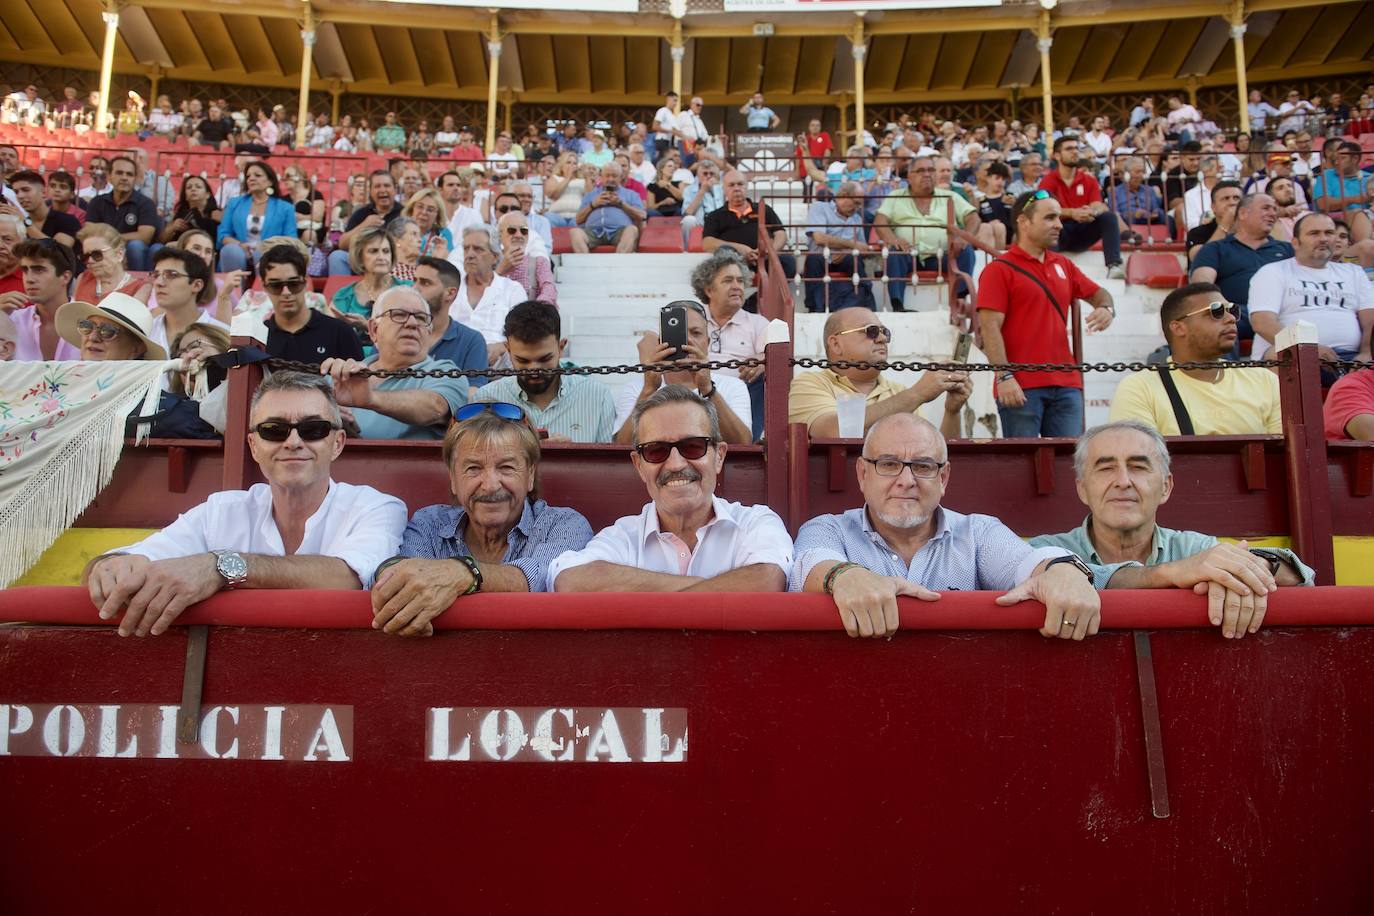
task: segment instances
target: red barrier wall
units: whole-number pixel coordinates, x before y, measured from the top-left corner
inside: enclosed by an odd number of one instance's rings
[[[1154,632],[1152,641],[1172,816],[1151,816],[1132,636],[1108,631],[1082,645],[1044,640],[1030,631],[906,631],[890,641],[849,640],[838,633],[679,630],[714,620],[729,626],[836,626],[823,598],[723,595],[707,606],[671,596],[466,598],[453,624],[507,628],[404,641],[372,632],[214,628],[210,634],[204,704],[333,704],[353,709],[349,762],[0,757],[8,829],[0,832],[0,874],[7,913],[479,912],[840,913],[1366,913],[1374,902],[1368,864],[1374,827],[1374,788],[1367,771],[1374,748],[1374,629],[1344,625],[1372,618],[1369,589],[1281,591],[1270,620],[1341,622],[1341,627],[1269,629],[1236,643],[1208,629]],[[684,708],[691,724],[686,762],[621,764],[426,761],[429,708]],[[120,640],[110,628],[0,628],[0,703],[176,704],[186,643],[180,629],[160,639]],[[201,620],[351,622],[366,614],[363,595],[258,592],[221,595],[194,612]],[[904,624],[1027,626],[1037,608],[995,609],[988,595],[948,593],[938,604],[905,606]],[[1106,623],[1200,623],[1202,600],[1184,593],[1107,593]],[[91,619],[78,590],[24,589],[0,593],[0,618]],[[672,627],[658,630],[533,630],[557,624]]]

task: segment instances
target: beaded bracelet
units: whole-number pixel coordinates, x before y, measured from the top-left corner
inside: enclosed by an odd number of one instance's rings
[[[479,592],[483,583],[483,577],[479,566],[476,560],[470,555],[460,555],[452,558],[465,566],[472,576],[472,582],[466,591],[462,593],[464,596]]]
[[[859,567],[860,564],[852,562],[842,562],[837,564],[828,571],[823,581],[823,592],[828,595],[833,595],[833,588],[835,579],[841,574],[849,569]]]

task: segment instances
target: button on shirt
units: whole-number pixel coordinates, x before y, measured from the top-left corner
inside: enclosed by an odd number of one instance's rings
[[[740,309],[723,324],[719,324],[708,308],[707,326],[708,332],[708,359],[722,361],[761,357],[766,345],[769,321],[763,316]],[[723,368],[715,371],[722,375],[738,379],[740,375],[740,369]]]
[[[1068,549],[1052,546],[1033,548],[997,519],[986,515],[967,515],[940,507],[935,511],[935,535],[917,551],[908,565],[871,524],[865,506],[836,515],[821,515],[804,524],[798,534],[794,562],[789,579],[789,591],[801,591],[810,572],[819,562],[855,562],[878,574],[903,578],[932,590],[1008,590],[1031,576],[1041,562],[1071,553]]]
[[[217,549],[274,556],[286,556],[281,535],[274,519],[271,486],[258,483],[247,490],[213,493],[205,502],[180,515],[171,525],[143,540],[114,552],[141,555],[155,561],[191,556]],[[331,481],[325,499],[305,524],[304,537],[294,556],[326,556],[341,559],[358,575],[363,589],[371,588],[374,571],[380,563],[396,553],[406,522],[406,506],[398,499],[369,487]]]
[[[817,233],[839,238],[847,242],[859,243],[865,241],[864,214],[859,208],[846,217],[840,214],[834,201],[816,201],[809,206],[806,217],[807,227],[805,231],[809,242],[808,252],[820,254],[824,246],[815,239]]]
[[[507,537],[508,547],[500,562],[516,567],[524,574],[531,592],[549,592],[550,582],[547,573],[551,561],[564,552],[582,550],[593,537],[592,527],[581,514],[570,508],[552,507],[540,500],[531,503],[527,499],[519,520]],[[405,528],[400,549],[401,556],[431,559],[447,559],[471,554],[464,537],[466,512],[460,506],[434,505],[419,510]]]
[[[1147,564],[1133,561],[1105,564],[1097,552],[1090,535],[1092,516],[1088,515],[1080,527],[1061,534],[1041,535],[1030,539],[1030,545],[1040,548],[1058,547],[1073,552],[1093,568],[1095,588],[1105,589],[1113,575],[1120,569],[1127,566],[1152,566],[1184,559],[1218,545],[1220,541],[1215,537],[1197,532],[1156,527]],[[1301,562],[1291,550],[1265,547],[1284,557],[1301,573],[1303,585],[1314,585],[1314,571]]]
[[[434,440],[443,438],[449,419],[432,426],[418,426],[409,424],[369,409],[354,407],[350,408],[360,429],[360,438],[373,439],[411,439]],[[448,404],[450,416],[466,403],[469,385],[466,378],[428,378],[393,377],[382,379],[376,387],[376,391],[398,391],[424,389],[440,394]],[[451,370],[456,368],[452,363],[427,357],[407,368],[414,371]],[[372,366],[378,359],[377,353],[363,361],[366,366]]]
[[[586,376],[560,375],[557,394],[547,407],[541,408],[530,400],[527,394],[513,377],[498,379],[473,392],[470,402],[505,402],[520,405],[536,429],[544,429],[552,436],[564,437],[576,443],[607,443],[611,441],[617,428],[614,424],[615,404],[610,390],[601,382]]]
[[[591,210],[581,226],[584,231],[603,236],[609,236],[626,227],[634,224],[634,221],[623,208],[612,205],[597,207]],[[644,204],[638,194],[624,187],[618,187],[615,194],[625,205],[643,210]],[[604,191],[599,187],[584,195],[580,208],[589,208]]]
[[[877,211],[886,217],[894,235],[908,243],[919,257],[936,256],[948,248],[947,220],[949,207],[952,200],[955,222],[963,228],[968,214],[974,211],[974,207],[961,197],[943,188],[936,188],[929,202],[929,212],[922,212],[908,190],[890,194]]]
[[[697,547],[693,552],[676,536],[661,531],[655,503],[650,502],[639,515],[624,517],[595,535],[584,549],[562,553],[549,566],[548,581],[554,585],[560,572],[597,561],[603,561],[654,572],[710,578],[738,568],[760,563],[772,563],[786,572],[792,567],[793,545],[781,520],[769,507],[761,505],[747,506],[713,496],[713,518],[697,531]]]

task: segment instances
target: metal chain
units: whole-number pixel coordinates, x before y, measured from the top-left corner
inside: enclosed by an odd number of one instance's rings
[[[1120,372],[1159,371],[1164,368],[1183,370],[1199,370],[1277,368],[1287,365],[1286,360],[1206,361],[1178,363],[1109,362],[1086,363],[1017,363],[971,364],[931,361],[892,361],[834,360],[802,357],[789,360],[789,366],[806,369],[848,369],[896,371],[1050,372]],[[358,375],[382,378],[410,378],[511,377],[542,378],[552,375],[602,376],[654,372],[715,370],[764,367],[764,359],[751,358],[720,361],[685,361],[670,363],[605,366],[584,366],[541,369],[474,369],[390,370],[362,369]],[[263,363],[270,369],[319,373],[319,364],[272,358]],[[1323,364],[1346,371],[1363,368],[1374,368],[1374,362],[1358,361],[1343,361]]]

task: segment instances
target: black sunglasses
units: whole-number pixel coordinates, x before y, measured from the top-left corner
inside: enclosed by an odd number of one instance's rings
[[[879,324],[870,324],[862,327],[854,328],[839,332],[834,336],[841,336],[862,331],[869,340],[874,341],[885,340],[890,341],[892,338],[892,330],[883,325]]]
[[[518,205],[514,206],[499,206],[496,208],[498,213],[503,214],[514,212],[520,209]]]
[[[454,416],[456,422],[461,422],[475,418],[485,412],[489,411],[502,419],[510,421],[524,421],[524,414],[520,406],[507,402],[473,402],[460,407]]]
[[[286,279],[276,279],[263,281],[265,287],[270,293],[280,294],[284,291],[289,291],[293,294],[299,294],[306,286],[306,279],[301,277]]]
[[[322,440],[341,427],[326,419],[307,419],[293,423],[276,420],[264,421],[251,428],[261,439],[272,442],[286,442],[294,429],[303,441],[314,442]]]
[[[1240,310],[1239,305],[1223,301],[1212,301],[1207,306],[1185,313],[1179,317],[1182,319],[1206,312],[1214,319],[1220,320],[1225,313],[1239,320]]]
[[[708,451],[715,440],[707,436],[697,436],[674,441],[653,441],[636,445],[635,449],[642,459],[652,464],[661,464],[667,461],[674,448],[685,460],[696,460],[702,458]]]

